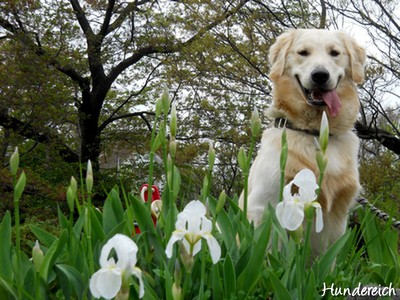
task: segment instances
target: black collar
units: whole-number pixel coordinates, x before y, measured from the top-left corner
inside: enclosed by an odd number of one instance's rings
[[[274,123],[274,127],[277,128],[285,128],[293,130],[299,131],[315,136],[319,136],[319,130],[305,129],[301,129],[294,126],[288,119],[284,118],[276,118]]]

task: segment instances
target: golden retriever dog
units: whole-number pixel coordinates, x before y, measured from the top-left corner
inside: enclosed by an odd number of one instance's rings
[[[288,156],[285,172],[285,183],[289,183],[299,171],[305,168],[311,169],[318,179],[319,173],[315,158],[317,149],[315,138],[319,132],[322,113],[325,111],[328,117],[330,133],[327,153],[328,162],[323,179],[319,201],[322,207],[324,228],[319,234],[312,230],[311,245],[314,255],[322,252],[345,233],[348,212],[360,190],[357,156],[359,144],[357,136],[352,132],[359,110],[359,102],[356,84],[362,83],[364,76],[365,50],[344,32],[315,29],[296,29],[282,34],[270,48],[269,57],[271,67],[270,78],[273,83],[273,105],[266,114],[275,121],[275,126],[264,131],[259,152],[250,170],[248,185],[248,218],[254,222],[256,226],[261,223],[265,207],[270,203],[275,207],[279,197],[281,138],[284,124],[287,132]],[[238,203],[243,207],[243,193]]]

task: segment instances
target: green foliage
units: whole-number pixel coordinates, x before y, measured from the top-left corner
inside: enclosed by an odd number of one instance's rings
[[[39,271],[35,271],[33,266],[26,256],[22,255],[21,263],[25,271],[21,275],[21,269],[15,269],[12,262],[17,250],[11,240],[11,220],[9,212],[4,216],[0,225],[0,233],[3,238],[0,253],[3,263],[0,268],[0,294],[11,299],[30,299],[29,294],[44,298],[62,294],[67,298],[84,299],[90,297],[88,285],[91,274],[89,270],[89,259],[98,269],[98,260],[101,246],[116,233],[132,234],[133,224],[128,222],[127,215],[131,213],[143,232],[132,237],[139,247],[139,267],[146,271],[145,282],[145,299],[161,298],[167,300],[178,275],[181,279],[181,293],[189,298],[196,297],[200,283],[200,266],[205,258],[206,270],[204,298],[209,296],[215,299],[235,299],[239,298],[254,299],[273,297],[277,299],[295,299],[298,294],[299,280],[301,284],[303,299],[321,299],[321,290],[324,283],[345,287],[356,287],[358,283],[364,284],[399,285],[399,254],[397,248],[398,234],[388,227],[382,231],[368,212],[358,211],[362,221],[360,230],[350,230],[322,256],[310,265],[303,265],[300,274],[297,270],[298,256],[305,254],[307,245],[297,247],[289,238],[280,239],[282,231],[271,209],[267,210],[265,222],[255,230],[247,221],[241,210],[237,208],[236,200],[228,198],[229,208],[216,214],[217,199],[209,197],[210,218],[215,219],[218,229],[213,232],[222,248],[222,259],[214,266],[208,257],[199,255],[195,257],[193,271],[187,271],[178,251],[171,259],[166,259],[164,249],[167,239],[165,232],[167,224],[160,221],[155,229],[148,208],[141,200],[132,195],[128,195],[128,207],[124,210],[119,191],[115,188],[110,193],[101,212],[91,209],[89,214],[92,234],[88,240],[81,222],[88,216],[81,215],[75,223],[70,223],[60,211],[61,234],[57,237],[35,226],[31,228],[38,240],[44,253],[44,259]],[[361,237],[365,240],[365,247],[356,250],[357,240]],[[88,242],[94,247],[93,258],[88,255]],[[282,245],[268,247],[268,243],[279,241]],[[33,291],[30,283],[36,283]],[[235,238],[240,236],[240,244]]]
[[[309,256],[311,246],[307,243],[295,243],[280,225],[271,206],[266,208],[263,223],[255,229],[248,221],[245,214],[238,206],[238,197],[230,198],[222,193],[220,200],[210,195],[208,186],[212,181],[212,173],[205,174],[205,183],[200,199],[207,199],[208,216],[213,222],[212,233],[221,248],[221,259],[214,264],[208,254],[209,250],[205,245],[195,257],[185,254],[181,245],[175,248],[171,258],[166,257],[165,248],[174,229],[177,214],[184,204],[179,201],[180,178],[178,169],[170,158],[164,163],[167,183],[163,192],[163,208],[156,226],[154,226],[149,205],[133,194],[128,193],[116,186],[109,191],[101,211],[91,205],[91,193],[85,193],[85,188],[81,186],[81,194],[75,193],[75,207],[67,217],[60,209],[58,213],[60,231],[51,233],[32,224],[31,229],[39,243],[34,249],[33,262],[12,239],[12,218],[8,211],[2,218],[0,224],[1,239],[0,252],[0,298],[5,299],[91,299],[89,280],[98,267],[101,249],[110,238],[119,233],[132,237],[138,248],[138,260],[136,266],[141,269],[145,287],[144,299],[321,299],[324,286],[334,284],[341,287],[355,288],[359,285],[399,286],[400,282],[399,253],[397,247],[398,234],[389,226],[380,228],[370,212],[359,209],[360,229],[348,229],[344,235],[323,254],[312,261]],[[136,299],[138,291],[136,281],[130,287],[130,299]],[[166,140],[160,140],[160,147],[167,158],[168,149]],[[137,235],[134,230],[134,220],[142,231]],[[363,246],[357,247],[361,238],[364,242]],[[213,159],[210,160],[209,170],[212,170]],[[221,203],[225,203],[225,209],[221,209]],[[77,210],[77,219],[72,217]],[[15,227],[20,222],[16,217]]]
[[[364,189],[363,193],[367,199],[375,199],[373,204],[390,215],[396,218],[400,212],[399,199],[400,201],[400,183],[398,179],[400,175],[400,163],[396,155],[387,151],[383,151],[383,152],[373,157],[367,157],[362,160],[360,164],[360,179]]]

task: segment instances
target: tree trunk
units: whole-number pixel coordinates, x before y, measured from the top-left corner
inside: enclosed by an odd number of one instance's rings
[[[88,87],[82,91],[82,100],[81,104],[78,108],[78,113],[80,130],[81,140],[80,155],[81,161],[84,165],[90,158],[94,170],[99,170],[99,158],[101,151],[101,132],[99,128],[99,119],[103,103],[107,93],[109,84],[105,78],[97,83],[95,88],[94,86],[91,92]]]
[[[98,128],[98,115],[92,113],[83,108],[79,108],[79,121],[81,138],[80,153],[81,161],[84,165],[90,158],[94,169],[98,169],[98,164],[100,152],[100,134]]]

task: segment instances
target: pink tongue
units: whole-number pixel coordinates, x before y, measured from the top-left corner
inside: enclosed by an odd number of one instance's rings
[[[322,93],[322,98],[328,107],[329,111],[329,114],[334,117],[338,114],[342,104],[341,103],[339,98],[336,92],[336,90],[332,90],[327,92]]]

